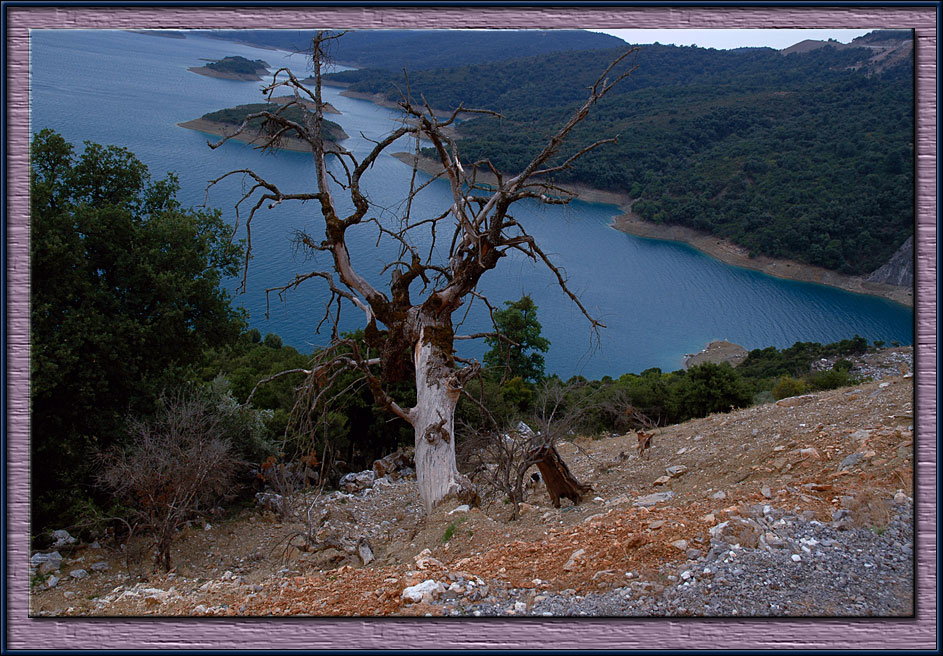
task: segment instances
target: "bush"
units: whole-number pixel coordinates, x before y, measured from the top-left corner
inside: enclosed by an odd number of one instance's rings
[[[803,381],[794,379],[790,376],[782,376],[772,389],[773,399],[778,400],[803,394],[807,391],[806,385]]]
[[[859,381],[846,370],[838,369],[837,366],[830,371],[814,373],[808,377],[808,385],[814,391],[819,391],[833,389],[840,387],[854,385]]]
[[[210,396],[201,390],[183,390],[160,398],[158,411],[151,421],[130,420],[128,433],[132,444],[123,448],[113,448],[100,456],[101,466],[97,482],[113,491],[117,499],[130,509],[132,523],[150,535],[155,552],[154,569],[162,565],[166,571],[171,567],[170,548],[178,530],[200,512],[211,508],[228,496],[238,466],[229,440],[224,433],[224,416],[214,407]]]

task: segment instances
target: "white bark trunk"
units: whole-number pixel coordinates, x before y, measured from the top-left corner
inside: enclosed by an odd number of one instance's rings
[[[452,387],[454,370],[448,364],[450,354],[444,353],[437,332],[449,328],[423,326],[415,352],[417,403],[410,413],[415,432],[415,458],[417,478],[424,509],[428,515],[438,504],[451,497],[468,503],[475,496],[474,488],[468,480],[458,472],[455,458],[454,413],[461,390]],[[451,338],[447,345],[451,348]]]

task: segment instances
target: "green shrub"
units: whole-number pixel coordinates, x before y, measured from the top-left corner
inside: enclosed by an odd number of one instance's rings
[[[781,377],[772,390],[773,399],[778,400],[789,397],[796,396],[803,394],[807,391],[806,385],[803,381],[795,379],[787,375]]]

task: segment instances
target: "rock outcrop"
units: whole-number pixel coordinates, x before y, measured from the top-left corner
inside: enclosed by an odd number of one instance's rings
[[[912,287],[914,280],[914,250],[913,237],[911,235],[885,264],[867,276],[866,281],[871,282],[881,283],[904,287]]]

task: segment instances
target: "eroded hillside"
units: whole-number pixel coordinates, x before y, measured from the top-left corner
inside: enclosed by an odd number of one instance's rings
[[[171,574],[148,574],[149,564],[127,566],[126,551],[97,545],[64,549],[54,588],[37,576],[31,595],[32,615],[481,615],[676,614],[908,615],[913,607],[914,396],[912,374],[876,366],[874,382],[800,397],[658,429],[646,458],[635,454],[635,434],[562,442],[557,448],[578,478],[594,487],[584,503],[553,508],[544,489],[531,489],[519,521],[509,521],[509,507],[500,501],[467,511],[448,507],[422,518],[414,478],[382,479],[354,495],[334,492],[298,505],[312,510],[309,523],[254,509],[188,529],[176,543]],[[309,552],[299,533],[312,528],[325,548]]]

